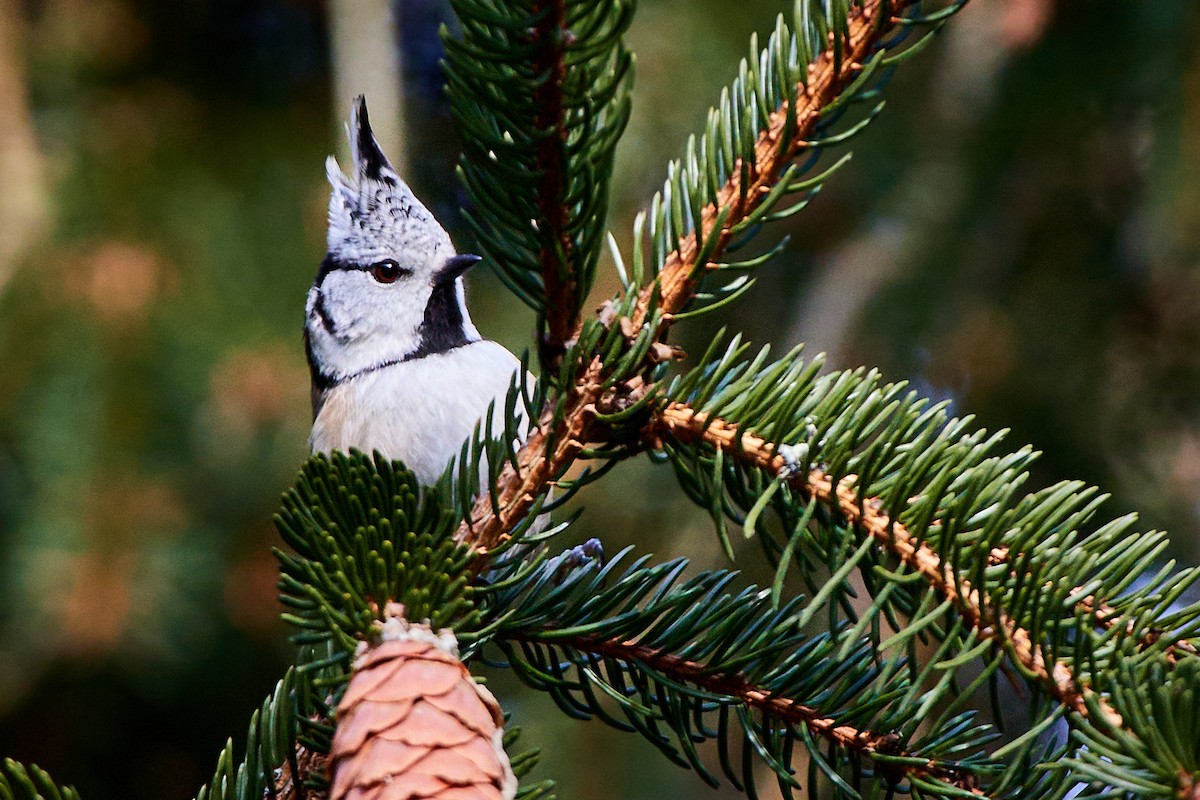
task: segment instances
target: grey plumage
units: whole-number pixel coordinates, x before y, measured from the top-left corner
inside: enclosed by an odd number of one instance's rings
[[[344,175],[333,155],[326,159],[326,174],[332,188],[328,213],[328,251],[355,262],[368,263],[400,255],[431,262],[446,259],[455,252],[448,234],[396,173],[381,150],[371,131],[365,100],[361,96],[355,100],[348,131],[354,180]]]
[[[331,188],[327,254],[307,298],[305,337],[314,390],[314,423],[309,443],[313,453],[356,448],[404,461],[423,484],[435,481],[493,403],[497,403],[496,434],[503,428],[504,399],[520,368],[519,360],[501,346],[483,339],[469,318],[461,275],[477,257],[457,255],[448,234],[392,168],[372,135],[364,100],[355,101],[349,131],[352,148],[351,178],[344,174],[331,156],[326,163]]]

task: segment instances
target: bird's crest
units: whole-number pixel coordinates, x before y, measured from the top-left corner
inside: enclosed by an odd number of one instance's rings
[[[454,251],[447,233],[396,172],[382,151],[371,129],[365,99],[360,96],[355,99],[347,131],[351,142],[352,177],[345,175],[332,155],[326,161],[327,176],[332,188],[328,214],[328,250],[331,256],[351,262],[367,263],[380,258],[408,254],[422,261],[441,254],[452,255]]]

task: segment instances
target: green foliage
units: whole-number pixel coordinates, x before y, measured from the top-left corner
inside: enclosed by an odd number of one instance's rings
[[[721,769],[733,784],[754,796],[754,767],[763,762],[778,775],[780,788],[788,796],[801,785],[791,766],[795,753],[807,752],[811,769],[803,785],[813,794],[827,781],[833,791],[854,796],[853,786],[877,778],[890,787],[894,764],[921,763],[936,765],[925,782],[944,789],[961,768],[980,773],[1001,771],[980,749],[997,735],[970,712],[946,716],[935,711],[948,686],[936,694],[915,689],[904,651],[882,661],[862,632],[845,626],[820,634],[806,633],[806,626],[826,605],[798,595],[780,606],[755,586],[736,587],[738,574],[718,569],[684,579],[688,563],[682,559],[655,564],[646,556],[631,561],[627,550],[607,563],[579,556],[578,548],[548,562],[525,553],[490,576],[497,588],[481,590],[486,640],[503,652],[503,663],[529,685],[549,693],[563,711],[574,718],[598,718],[619,729],[642,734],[676,764],[693,768],[710,786],[720,784],[699,755],[698,745],[710,740],[717,742]],[[845,741],[830,746],[817,731],[829,719],[864,730],[891,731],[868,761]],[[787,703],[772,703],[766,698],[787,698]]]
[[[633,16],[634,0],[597,3],[586,0],[522,0],[497,4],[488,0],[452,0],[462,31],[461,38],[445,35],[447,89],[464,146],[459,174],[475,207],[467,219],[504,282],[546,322],[548,277],[570,290],[554,299],[578,313],[593,281],[602,243],[615,146],[629,117],[633,59],[621,40]]]
[[[931,405],[900,383],[886,384],[871,370],[819,374],[819,363],[804,363],[796,351],[772,364],[765,349],[750,361],[740,360],[746,348],[735,339],[722,355],[675,381],[667,396],[732,423],[778,446],[788,445],[795,475],[823,469],[835,485],[848,475],[861,504],[877,504],[917,542],[933,550],[960,593],[968,583],[985,620],[997,620],[991,640],[965,620],[962,608],[859,526],[844,524],[839,510],[825,506],[815,513],[809,496],[769,470],[752,467],[708,445],[676,440],[664,445],[684,490],[712,513],[721,539],[731,549],[728,519],[744,527],[746,536],[756,536],[777,572],[776,597],[790,573],[828,604],[830,630],[866,634],[879,655],[907,649],[914,664],[922,642],[938,648],[922,679],[941,686],[997,681],[1004,651],[1015,654],[1000,619],[1027,632],[1047,663],[1065,665],[1081,688],[1122,699],[1134,669],[1151,669],[1176,642],[1200,634],[1200,604],[1174,608],[1181,595],[1197,584],[1200,570],[1158,564],[1167,539],[1159,532],[1135,533],[1133,515],[1098,525],[1092,520],[1104,498],[1078,481],[1066,481],[1028,495],[1021,492],[1035,454],[1030,448],[998,453],[1003,434],[972,429],[970,419],[948,419],[944,404]],[[1175,791],[1178,775],[1160,769],[1164,751],[1150,747],[1130,748],[1120,738],[1138,737],[1137,728],[1091,741],[1091,757],[1127,764],[1106,766],[1109,776],[1166,775],[1158,790]],[[1022,766],[1042,743],[1031,736],[1007,748],[1014,765],[992,785],[1003,792],[1066,791],[1077,778],[1068,771],[1028,773]],[[1102,598],[1119,619],[1103,626],[1084,598]],[[1047,692],[1046,681],[1012,659],[1036,692]],[[854,601],[862,585],[871,597],[865,612]],[[1050,716],[1051,703],[1036,707],[1035,721]]]
[[[736,338],[714,364],[676,379],[666,395],[730,422],[778,446],[791,445],[792,469],[800,475],[819,467],[836,483],[849,474],[858,497],[876,499],[914,539],[930,547],[972,587],[985,587],[984,606],[1002,610],[1038,639],[1045,633],[1049,659],[1074,659],[1082,641],[1093,641],[1095,651],[1113,659],[1129,657],[1129,646],[1144,641],[1143,654],[1161,654],[1176,640],[1200,633],[1200,605],[1171,612],[1171,607],[1200,576],[1200,567],[1173,574],[1173,562],[1151,572],[1167,541],[1162,532],[1134,533],[1132,514],[1097,526],[1090,521],[1105,498],[1078,481],[1065,481],[1032,494],[1020,495],[1036,453],[1027,447],[1010,453],[996,453],[1005,433],[971,429],[971,419],[948,419],[945,403],[932,405],[901,383],[883,383],[876,371],[819,372],[820,361],[805,363],[797,350],[771,364],[766,347],[750,362],[738,359],[747,349]],[[810,574],[815,568],[801,547],[787,545],[808,501],[775,476],[721,457],[709,447],[675,443],[667,447],[684,487],[700,502],[747,526],[747,537],[759,532],[765,551],[774,561]],[[1074,612],[1088,594],[1107,599],[1126,625],[1095,633],[1093,622]],[[761,506],[768,504],[778,512],[787,535],[772,537],[766,526],[755,528]],[[1048,607],[1068,612],[1073,620],[1038,613]],[[724,542],[730,539],[723,519],[716,520]],[[993,551],[1006,553],[1005,564],[991,561]],[[713,494],[726,497],[714,505]]]
[[[1086,722],[1077,725],[1072,733],[1076,747],[1070,757],[1050,767],[1068,773],[1074,780],[1087,782],[1076,797],[1087,798],[1111,796],[1111,786],[1135,796],[1171,799],[1188,796],[1180,793],[1181,779],[1192,781],[1193,793],[1200,782],[1200,678],[1198,659],[1190,658],[1171,669],[1161,662],[1127,662],[1120,666],[1112,697],[1128,729]]]
[[[751,39],[749,55],[739,63],[737,78],[722,91],[717,105],[710,109],[703,133],[688,138],[683,157],[668,164],[665,184],[634,222],[634,247],[629,272],[617,257],[622,280],[628,289],[655,282],[670,255],[685,237],[694,236],[697,255],[693,260],[693,278],[711,272],[720,283],[697,292],[693,299],[699,306],[675,316],[678,320],[720,308],[745,293],[754,283],[749,274],[783,249],[786,239],[767,253],[726,258],[717,248],[733,254],[751,241],[765,223],[786,219],[806,207],[828,179],[849,160],[849,153],[829,166],[820,166],[825,149],[844,144],[865,129],[884,107],[877,98],[897,65],[920,49],[962,2],[952,3],[931,16],[919,4],[897,3],[904,24],[876,48],[854,79],[833,102],[820,108],[815,137],[800,139],[798,112],[805,106],[810,67],[826,47],[832,32],[845,35],[851,3],[796,0],[792,26],[780,15],[765,47],[760,50],[756,36]],[[765,185],[769,192],[761,198],[747,198],[754,182],[760,178],[756,165],[762,160],[760,146],[771,130],[771,160],[781,165],[780,174]],[[872,102],[871,110],[849,125],[843,119],[856,105]],[[748,199],[757,205],[740,219],[729,219],[733,208],[746,206]],[[841,38],[835,38],[834,69],[841,63]],[[735,179],[738,192],[722,197],[722,189]],[[791,153],[802,153],[803,159],[790,164]],[[711,213],[711,226],[699,224]]]
[[[513,749],[518,742],[522,731],[521,727],[509,724],[511,717],[506,714],[503,741],[503,746],[509,754],[510,764],[516,777],[520,779],[530,774],[539,761],[540,750],[536,748],[523,751],[513,754]],[[528,782],[518,788],[516,797],[522,800],[555,800],[555,782],[548,780]]]
[[[302,680],[294,670],[289,670],[272,693],[252,715],[244,751],[245,757],[235,768],[233,741],[229,741],[220,755],[214,779],[196,795],[196,800],[259,800],[275,791],[277,769],[286,764],[292,775],[301,774],[297,764],[296,744],[299,713],[298,685]]]
[[[466,572],[472,554],[452,540],[462,509],[443,505],[436,490],[423,490],[402,463],[356,452],[313,456],[302,469],[295,486],[285,494],[276,527],[294,552],[275,551],[281,563],[281,601],[294,611],[283,616],[299,628],[300,670],[290,673],[252,719],[246,758],[234,773],[232,742],[219,758],[216,777],[196,800],[261,798],[273,782],[272,769],[287,762],[292,775],[304,775],[295,762],[297,743],[314,754],[328,754],[332,742],[334,710],[349,675],[349,657],[359,642],[376,636],[374,622],[382,620],[382,606],[389,601],[402,603],[411,619],[429,620],[435,628],[449,627],[468,640],[480,620]],[[536,765],[538,752],[529,749],[510,756],[514,773],[521,778]],[[553,800],[553,782],[543,781],[521,787],[520,798]],[[463,454],[476,465],[497,442],[485,440]],[[505,730],[504,746],[512,750],[521,729],[511,726]],[[311,789],[325,789],[323,775],[305,775]],[[454,485],[452,470],[441,484]]]
[[[276,523],[281,535],[294,552],[276,551],[282,567],[281,600],[291,610],[284,618],[301,630],[294,639],[300,644],[316,644],[330,640],[346,654],[352,653],[358,641],[372,636],[374,623],[384,619],[384,608],[389,601],[402,604],[411,620],[430,620],[434,628],[470,629],[476,622],[467,570],[472,555],[451,538],[460,518],[442,505],[435,494],[422,491],[411,472],[379,455],[370,457],[353,450],[350,454],[316,455],[306,463],[293,489],[286,493]]]
[[[755,763],[766,763],[786,794],[822,786],[838,798],[897,791],[947,798],[981,786],[990,797],[1059,797],[1094,776],[1085,796],[1101,796],[1114,784],[1168,797],[1193,760],[1190,673],[1164,669],[1162,654],[1181,638],[1196,636],[1200,607],[1169,610],[1196,578],[1196,570],[1171,575],[1171,564],[1146,578],[1166,540],[1161,534],[1131,534],[1132,519],[1089,524],[1101,498],[1073,481],[1019,498],[1034,452],[997,453],[1001,437],[948,418],[945,411],[871,371],[823,372],[794,352],[772,363],[766,350],[747,360],[737,338],[722,350],[715,341],[701,367],[676,378],[653,403],[681,402],[765,439],[792,460],[783,475],[684,437],[661,443],[691,498],[710,510],[732,555],[731,520],[757,539],[776,572],[774,586],[737,587],[737,574],[714,570],[685,579],[686,561],[658,563],[624,553],[604,564],[592,546],[549,558],[546,544],[513,543],[472,590],[451,575],[466,576],[467,554],[451,543],[463,506],[442,506],[437,492],[421,492],[409,473],[379,456],[313,458],[287,497],[279,527],[298,555],[282,557],[287,602],[304,609],[304,640],[322,646],[301,659],[336,691],[345,676],[344,648],[370,635],[377,611],[368,598],[424,592],[412,607],[455,620],[467,653],[513,670],[527,684],[549,693],[566,714],[596,718],[646,738],[675,763],[695,769],[709,784],[718,782],[698,746],[714,740],[721,772],[752,794]],[[1049,663],[1062,662],[1091,693],[1090,705],[1102,693],[1130,724],[1116,727],[1072,712],[1037,677],[1028,712],[1035,725],[1018,736],[1005,737],[978,719],[971,704],[977,689],[990,684],[995,696],[1002,669],[1023,668],[1011,642],[976,627],[944,592],[861,527],[845,523],[837,507],[818,501],[789,479],[823,469],[836,484],[846,475],[859,496],[888,511],[913,541],[933,549],[960,590],[967,581],[998,630],[1018,626],[1035,641]],[[479,437],[463,450],[467,474],[476,475],[482,458],[505,460],[497,442]],[[223,757],[215,785],[262,791],[249,777],[235,779],[230,750]],[[252,745],[238,775],[263,777],[262,764],[273,763]],[[831,740],[826,722],[851,727],[875,743],[866,751],[853,737]],[[1100,597],[1120,621],[1105,627],[1081,601]],[[328,749],[329,724],[314,725],[306,745],[318,753]],[[807,776],[796,776],[792,758],[807,752]],[[1069,722],[1070,740],[1049,734],[1063,719]],[[532,796],[551,791],[549,783],[523,789]],[[329,719],[328,707],[306,716]],[[790,590],[798,579],[808,596]]]
[[[695,745],[716,738],[725,775],[747,785],[754,752],[770,765],[786,792],[797,786],[790,759],[799,742],[809,751],[809,792],[825,781],[836,797],[905,790],[942,797],[983,790],[1003,797],[1063,796],[1081,779],[1067,764],[1119,763],[1114,783],[1171,794],[1186,768],[1118,738],[1144,736],[1133,724],[1080,752],[1049,733],[1064,718],[1075,736],[1105,716],[1101,703],[1121,703],[1122,669],[1160,664],[1172,643],[1200,631],[1200,607],[1172,608],[1200,573],[1156,566],[1167,541],[1161,533],[1134,534],[1131,517],[1096,526],[1091,521],[1102,498],[1078,481],[1021,496],[1033,451],[996,452],[1003,434],[991,435],[866,370],[827,374],[794,354],[770,364],[765,350],[748,363],[738,340],[722,354],[717,344],[664,392],[655,387],[665,368],[646,364],[664,318],[651,300],[642,328],[631,333],[615,322],[637,317],[640,289],[655,285],[685,236],[696,237],[689,279],[699,279],[712,263],[732,281],[696,292],[676,321],[729,303],[750,287],[749,272],[771,255],[719,261],[751,240],[763,223],[792,215],[805,206],[845,159],[817,173],[820,153],[862,131],[881,105],[844,127],[840,119],[854,104],[874,99],[894,66],[930,41],[910,35],[924,25],[936,29],[962,4],[953,2],[931,13],[921,4],[898,4],[901,32],[879,43],[838,98],[821,108],[816,135],[802,142],[798,115],[808,67],[831,40],[837,70],[850,5],[799,1],[791,28],[781,18],[761,53],[756,45],[681,161],[671,163],[664,188],[637,221],[630,269],[613,248],[624,291],[583,328],[551,382],[563,387],[579,385],[585,366],[600,362],[603,392],[640,376],[652,386],[628,404],[594,414],[610,433],[607,445],[582,455],[612,462],[639,448],[638,429],[665,400],[682,403],[766,440],[771,455],[787,453],[786,470],[765,469],[703,439],[666,437],[661,444],[689,497],[711,512],[725,550],[734,555],[729,519],[757,538],[777,576],[770,590],[719,594],[733,577],[716,571],[679,583],[680,563],[651,566],[645,558],[624,569],[536,560],[489,577],[484,625],[472,648],[500,647],[506,664],[574,716],[595,717],[645,736],[671,758],[713,781]],[[922,548],[945,568],[932,580],[898,548],[845,518],[836,498],[819,498],[792,480],[817,468],[837,485],[849,474],[860,504],[900,525],[905,546]],[[816,740],[810,727],[746,703],[740,686],[805,704],[815,713],[890,739],[864,768],[864,748]],[[1027,732],[1001,741],[969,711],[975,690],[988,685],[997,699],[1002,669],[1034,687]],[[496,194],[474,191],[483,218],[508,210]],[[1067,670],[1090,714],[1054,681],[1056,668]],[[516,286],[544,314],[553,301]],[[774,150],[768,172],[758,173],[766,138]],[[544,219],[529,200],[519,222]],[[552,423],[562,419],[571,398],[559,396]],[[728,756],[735,741],[744,754],[738,771]],[[790,592],[796,580],[811,593],[811,600]],[[755,181],[765,181],[763,196],[747,196]],[[565,481],[568,496],[585,481]],[[822,634],[804,630],[820,621]]]
[[[0,800],[78,800],[79,795],[72,787],[58,787],[47,773],[34,765],[27,767],[11,759],[5,759],[0,766]]]

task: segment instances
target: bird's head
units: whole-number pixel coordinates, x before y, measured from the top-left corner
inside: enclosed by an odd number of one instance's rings
[[[480,338],[466,313],[461,276],[479,257],[457,254],[446,231],[398,175],[380,149],[370,127],[365,102],[361,96],[355,101],[349,126],[352,156],[351,176],[344,175],[332,155],[325,164],[332,189],[328,213],[327,253],[306,300],[306,342],[315,385],[321,388],[385,365],[450,349]]]

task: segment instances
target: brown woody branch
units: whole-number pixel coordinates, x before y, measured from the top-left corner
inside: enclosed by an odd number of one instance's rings
[[[817,710],[789,698],[773,695],[755,686],[741,673],[714,673],[701,663],[686,659],[674,653],[645,646],[633,641],[610,639],[582,635],[558,640],[553,643],[588,653],[641,663],[676,680],[689,683],[708,692],[736,698],[767,716],[805,726],[813,735],[868,757],[877,754],[893,756],[913,756],[902,748],[900,737],[894,733],[882,734],[841,724]],[[986,796],[977,786],[977,778],[967,770],[945,766],[933,760],[920,764],[880,764],[879,769],[895,782],[904,776],[934,778],[981,796]]]
[[[563,199],[566,193],[564,166],[567,134],[564,115],[565,52],[567,40],[565,0],[542,0],[533,4],[530,16],[539,22],[530,31],[534,46],[533,70],[542,80],[534,91],[535,127],[541,137],[536,148],[537,184],[537,200],[539,212],[540,264],[546,298],[543,339],[540,343],[544,364],[555,364],[565,350],[567,342],[575,337],[578,324],[578,283],[570,269],[574,250],[573,240],[566,230],[569,220],[569,211]]]
[[[681,238],[678,248],[668,255],[660,271],[660,280],[642,289],[634,319],[638,328],[645,320],[655,294],[661,298],[660,308],[668,315],[680,312],[693,296],[698,281],[705,271],[713,269],[731,240],[733,227],[756,209],[777,183],[786,167],[804,150],[823,109],[831,104],[862,69],[862,65],[888,28],[882,15],[888,6],[893,14],[910,3],[865,0],[861,7],[850,8],[848,33],[840,59],[835,59],[832,49],[828,48],[809,67],[806,83],[799,87],[795,112],[796,130],[789,139],[789,145],[781,150],[779,145],[786,134],[789,114],[786,105],[774,111],[756,143],[754,164],[748,165],[748,182],[743,188],[740,160],[719,192],[717,202],[704,209],[699,227],[704,237],[700,239],[693,233]],[[696,265],[700,241],[707,241],[710,233],[719,237],[707,264]],[[717,218],[726,208],[731,211],[721,231],[713,231]]]
[[[533,507],[536,499],[578,455],[588,438],[603,371],[599,360],[595,360],[587,368],[576,386],[568,388],[567,413],[558,425],[554,426],[550,410],[543,414],[538,426],[517,454],[518,472],[507,463],[498,480],[497,491],[499,513],[495,513],[490,499],[485,494],[476,501],[470,518],[463,522],[456,534],[456,541],[474,548],[483,556],[500,544]],[[549,433],[552,429],[557,435],[552,443]]]
[[[808,68],[806,81],[798,89],[798,104],[795,111],[796,129],[792,132],[789,146],[781,152],[779,146],[789,119],[786,107],[774,110],[755,146],[755,164],[747,165],[748,183],[743,194],[740,161],[719,191],[716,203],[704,209],[699,227],[706,241],[709,234],[719,237],[704,268],[697,270],[698,242],[696,231],[680,239],[677,249],[667,256],[656,283],[642,290],[629,329],[631,340],[646,320],[657,296],[665,314],[661,335],[665,335],[672,316],[684,307],[696,289],[696,277],[721,257],[732,236],[731,228],[755,210],[813,133],[820,114],[859,74],[863,62],[890,28],[883,16],[885,4],[878,0],[865,0],[862,6],[850,9],[848,31],[840,59],[835,59],[830,46]],[[596,359],[584,369],[576,386],[566,388],[565,413],[555,426],[548,411],[518,454],[516,471],[507,465],[498,481],[499,514],[495,513],[490,499],[482,496],[458,532],[456,539],[485,553],[496,546],[513,526],[525,517],[551,482],[564,472],[588,440],[595,407],[605,375],[603,365]],[[719,213],[729,208],[725,229],[712,232]],[[908,2],[886,4],[893,14]],[[552,435],[556,446],[546,451]]]
[[[1086,700],[1094,698],[1104,722],[1115,728],[1123,727],[1123,719],[1106,701],[1087,686],[1078,684],[1069,666],[1063,662],[1047,663],[1041,648],[1029,633],[1000,609],[988,607],[981,595],[931,548],[918,540],[900,523],[891,518],[879,499],[862,497],[853,489],[857,476],[846,476],[836,486],[823,470],[815,469],[808,473],[795,475],[791,482],[799,492],[838,510],[845,519],[878,541],[889,554],[923,576],[938,593],[952,602],[964,620],[983,636],[1001,643],[1026,672],[1031,674],[1067,709],[1083,716],[1090,716]],[[762,469],[778,474],[785,469],[786,463],[771,443],[750,433],[742,432],[736,425],[673,402],[666,407],[654,422],[655,434],[691,443],[703,442]]]
[[[1089,594],[1078,602],[1078,608],[1086,615],[1092,615],[1097,624],[1107,629],[1122,625],[1128,634],[1134,633],[1134,622],[1123,615],[1115,608]],[[1195,656],[1200,654],[1200,650],[1190,641],[1181,639],[1167,644],[1164,653],[1171,663],[1177,662],[1179,658],[1186,655]],[[1154,645],[1162,639],[1163,633],[1160,629],[1151,628],[1140,636],[1139,647],[1145,649]]]
[[[300,773],[299,779],[293,772],[291,762],[286,762],[281,766],[274,782],[272,797],[282,800],[327,800],[329,792],[307,789],[302,785],[308,777],[314,775],[325,775],[327,768],[328,757],[311,750],[297,743],[295,763]]]

